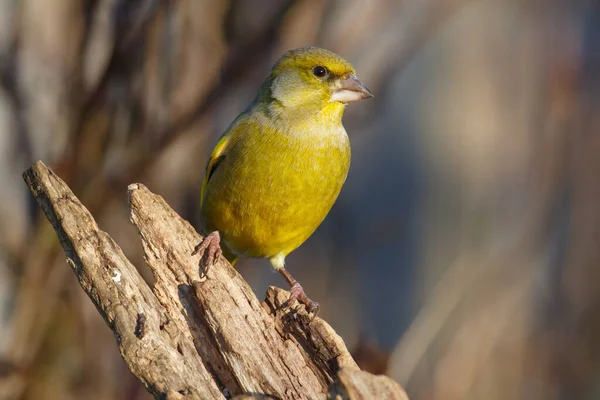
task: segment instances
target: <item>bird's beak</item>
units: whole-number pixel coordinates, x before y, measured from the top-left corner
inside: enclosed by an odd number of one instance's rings
[[[331,101],[336,101],[344,103],[349,103],[372,97],[374,96],[369,89],[353,74],[344,79],[339,79],[336,83],[331,97]]]

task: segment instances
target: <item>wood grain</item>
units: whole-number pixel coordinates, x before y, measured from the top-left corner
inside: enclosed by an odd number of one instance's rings
[[[194,246],[202,239],[193,227],[170,208],[163,199],[140,184],[129,185],[130,219],[138,230],[146,262],[154,274],[155,283],[151,289],[111,237],[100,229],[92,216],[61,179],[39,161],[24,173],[24,179],[55,230],[69,263],[82,286],[114,334],[122,356],[131,370],[155,397],[161,399],[271,398],[280,399],[359,399],[376,398],[407,399],[400,386],[389,378],[360,371],[339,335],[321,318],[311,321],[303,307],[281,308],[290,293],[273,287],[268,290],[265,300],[261,303],[241,276],[223,257],[201,278],[199,272],[199,256],[191,256]]]

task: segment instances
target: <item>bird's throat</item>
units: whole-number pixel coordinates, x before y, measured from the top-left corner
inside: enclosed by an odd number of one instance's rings
[[[280,104],[275,104],[270,108],[269,113],[272,118],[282,123],[290,129],[295,130],[304,131],[318,127],[320,129],[336,129],[341,126],[343,113],[345,108],[345,104],[338,102],[327,102],[319,104],[307,104],[300,107],[285,107]]]

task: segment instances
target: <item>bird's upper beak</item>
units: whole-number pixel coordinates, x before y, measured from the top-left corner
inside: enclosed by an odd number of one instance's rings
[[[374,96],[369,89],[352,73],[349,77],[343,79],[339,79],[336,83],[331,97],[331,101],[338,101],[344,103],[348,103],[372,97]]]

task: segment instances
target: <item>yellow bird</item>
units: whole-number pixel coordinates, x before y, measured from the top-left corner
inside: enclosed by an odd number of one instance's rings
[[[269,258],[273,268],[282,274],[290,286],[291,295],[287,305],[298,300],[311,311],[318,311],[318,304],[307,297],[302,287],[284,268],[286,256],[308,239],[324,219],[333,205],[345,181],[350,163],[350,142],[341,121],[346,104],[374,96],[357,78],[351,64],[333,52],[315,47],[304,47],[287,52],[276,62],[252,103],[236,118],[217,143],[209,159],[201,192],[201,231],[205,237],[192,254],[203,253],[204,268],[214,263],[222,252],[233,265],[238,257]]]

